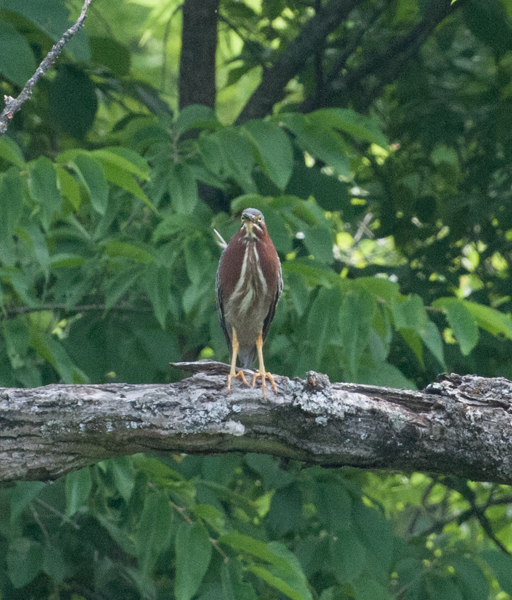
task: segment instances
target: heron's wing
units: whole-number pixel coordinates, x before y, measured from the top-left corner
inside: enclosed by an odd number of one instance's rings
[[[223,330],[230,353],[232,352],[232,347],[231,336],[226,323],[224,309],[222,289],[219,279],[219,270],[217,270],[216,279],[216,301],[219,318],[222,330]]]
[[[269,310],[263,324],[262,332],[263,340],[265,340],[267,334],[275,314],[276,307],[282,292],[283,284],[281,266],[279,262],[279,267],[278,284],[277,288],[276,293],[269,308]]]

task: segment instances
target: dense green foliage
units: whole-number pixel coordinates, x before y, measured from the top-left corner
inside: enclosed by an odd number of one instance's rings
[[[178,1],[138,0],[124,3],[96,0],[90,10],[86,28],[76,36],[0,140],[0,386],[35,386],[58,382],[169,382],[181,377],[167,363],[209,357],[225,361],[229,354],[215,313],[214,278],[220,252],[212,228],[228,239],[238,227],[237,214],[248,205],[262,210],[282,261],[285,290],[265,347],[266,365],[274,373],[302,377],[309,368],[329,374],[331,379],[419,389],[444,370],[512,378],[512,299],[509,267],[512,241],[512,127],[510,116],[512,81],[512,4],[507,0],[410,0],[353,2],[354,8],[277,91],[273,110],[243,118],[261,80],[283,59],[291,41],[322,13],[319,1],[220,2],[216,109],[191,104],[178,112],[178,65],[181,13]],[[51,484],[20,482],[0,489],[0,592],[3,598],[115,598],[358,600],[480,600],[512,597],[512,532],[509,487],[418,474],[371,474],[350,470],[328,471],[250,454],[246,456],[153,458],[140,455],[103,462]],[[3,0],[0,6],[0,85],[3,93],[14,96],[81,8],[76,0]]]

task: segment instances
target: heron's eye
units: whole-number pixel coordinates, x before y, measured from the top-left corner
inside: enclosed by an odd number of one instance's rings
[[[259,215],[257,219],[260,224],[262,221],[262,217],[260,216]]]

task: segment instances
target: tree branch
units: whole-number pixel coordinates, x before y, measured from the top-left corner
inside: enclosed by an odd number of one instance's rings
[[[366,112],[384,86],[396,79],[400,72],[412,57],[416,55],[425,42],[432,34],[437,26],[455,11],[462,7],[466,0],[459,0],[453,4],[448,0],[444,0],[444,4],[440,3],[436,5],[436,9],[428,12],[424,19],[419,23],[404,37],[394,41],[381,53],[367,60],[358,68],[348,75],[345,81],[341,81],[341,87],[349,98],[354,98],[357,111]],[[340,81],[331,81],[331,92],[339,91]],[[363,84],[370,74],[377,80],[365,85]]]
[[[290,42],[274,65],[264,72],[261,82],[240,114],[237,120],[237,124],[242,124],[251,119],[261,118],[271,113],[273,105],[284,97],[285,87],[292,78],[299,73],[309,57],[313,55],[329,34],[335,30],[348,15],[354,7],[360,4],[363,0],[330,0],[327,4],[305,25],[298,36]]]
[[[54,311],[62,311],[67,314],[71,314],[83,312],[102,312],[107,310],[106,305],[102,303],[77,305],[70,307],[65,303],[49,303],[37,306],[22,306],[2,307],[0,314],[0,321],[5,320],[13,319],[21,315],[37,312]],[[134,306],[129,304],[121,303],[110,307],[108,311],[117,311],[121,312],[146,314],[153,313],[154,309],[150,307]]]
[[[237,382],[231,395],[225,394],[228,365],[211,361],[175,363],[175,367],[193,371],[193,376],[178,383],[166,385],[105,384],[101,385],[53,385],[30,389],[0,388],[0,480],[27,479],[52,480],[70,471],[107,458],[140,452],[214,454],[229,452],[259,452],[331,467],[350,466],[371,469],[417,470],[501,483],[512,483],[512,383],[502,378],[490,379],[473,376],[449,375],[421,392],[343,383],[330,384],[326,376],[310,372],[306,380],[276,377],[279,395],[270,394],[265,401],[259,388],[246,388]]]
[[[85,20],[87,11],[92,0],[85,0],[79,17],[76,23],[65,32],[60,40],[53,47],[40,64],[35,73],[27,82],[22,91],[16,99],[10,96],[4,96],[5,103],[5,107],[0,116],[0,137],[6,133],[10,122],[16,112],[20,110],[23,103],[31,97],[34,87],[40,79],[54,63],[60,54],[64,46],[77,32],[83,25]]]

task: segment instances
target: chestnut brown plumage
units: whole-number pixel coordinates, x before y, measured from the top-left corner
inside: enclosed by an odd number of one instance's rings
[[[240,377],[246,386],[248,385],[242,370],[236,370],[237,360],[240,367],[249,369],[258,355],[259,368],[253,377],[252,386],[261,377],[263,397],[266,395],[266,379],[269,379],[275,394],[277,392],[274,380],[271,374],[265,371],[262,348],[282,290],[281,264],[273,243],[268,233],[263,215],[259,210],[251,208],[244,210],[241,217],[241,228],[232,238],[220,257],[216,281],[217,304],[221,323],[231,354],[231,368],[228,377],[228,393],[233,378]]]

